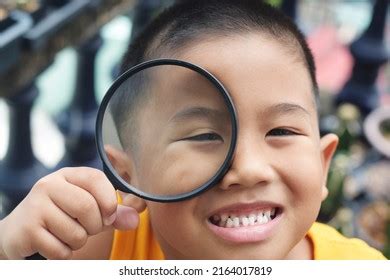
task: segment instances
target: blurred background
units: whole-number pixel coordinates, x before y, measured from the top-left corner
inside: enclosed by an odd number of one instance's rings
[[[95,147],[95,119],[98,105],[105,92],[117,75],[120,61],[131,39],[160,11],[171,4],[172,0],[0,0],[0,219],[7,215],[23,198],[38,179],[51,172],[65,166],[88,166],[102,168]],[[322,134],[330,132],[339,134],[340,144],[333,160],[328,179],[329,197],[323,204],[318,220],[332,225],[345,235],[359,237],[382,252],[390,259],[390,74],[389,55],[390,43],[389,0],[332,0],[328,1],[310,0],[269,0],[271,4],[276,6],[292,17],[305,34],[315,57],[320,91],[320,129]]]

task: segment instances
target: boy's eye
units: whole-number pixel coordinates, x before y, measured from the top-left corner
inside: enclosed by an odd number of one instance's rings
[[[283,128],[276,128],[274,129],[273,129],[267,133],[267,136],[286,136],[297,135],[299,134],[289,129]]]
[[[185,138],[184,138],[180,140],[195,141],[200,141],[198,142],[205,141],[222,141],[223,143],[223,138],[219,135],[215,133],[205,133],[201,134]]]

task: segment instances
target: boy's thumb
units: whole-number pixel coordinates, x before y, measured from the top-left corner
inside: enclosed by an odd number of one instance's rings
[[[146,207],[146,203],[144,199],[138,197],[132,194],[125,193],[120,191],[118,191],[121,197],[122,201],[122,205],[133,207],[135,209],[140,213],[144,211]]]
[[[116,218],[112,225],[115,229],[122,230],[127,230],[134,229],[138,226],[139,222],[139,215],[136,209],[126,206],[122,205],[118,205],[116,214]]]

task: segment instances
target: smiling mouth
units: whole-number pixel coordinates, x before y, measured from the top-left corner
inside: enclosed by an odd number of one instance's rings
[[[232,213],[226,212],[215,214],[208,218],[209,222],[216,226],[224,228],[238,228],[247,227],[266,224],[273,220],[281,214],[282,210],[278,207],[271,207],[268,208],[250,211],[250,213]]]

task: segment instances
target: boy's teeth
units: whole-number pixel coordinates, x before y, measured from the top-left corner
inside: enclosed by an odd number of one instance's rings
[[[222,214],[220,217],[220,218],[222,222],[226,222],[229,217],[227,214]]]
[[[267,222],[266,218],[264,218],[266,217],[262,215],[264,214],[258,216],[257,224],[258,223],[259,224],[263,224]]]
[[[251,216],[248,218],[249,224],[250,225],[254,225],[256,221],[256,216]]]
[[[228,228],[232,228],[233,226],[233,220],[230,218],[228,218],[226,222],[226,227]]]
[[[269,220],[271,219],[271,210],[268,210],[264,212],[265,218],[266,216],[268,221]]]
[[[233,218],[233,226],[235,227],[239,227],[240,225],[240,219],[238,217],[234,217],[236,218]]]
[[[220,215],[214,215],[212,218],[213,222],[221,227],[234,228],[241,227],[252,226],[256,224],[263,224],[267,223],[273,219],[277,209],[273,208],[271,209],[263,210],[256,213],[252,213],[248,215],[242,215],[238,216],[234,214],[229,214],[231,215],[225,213]]]
[[[249,218],[245,216],[241,217],[240,216],[241,224],[244,226],[248,226],[249,224]]]

